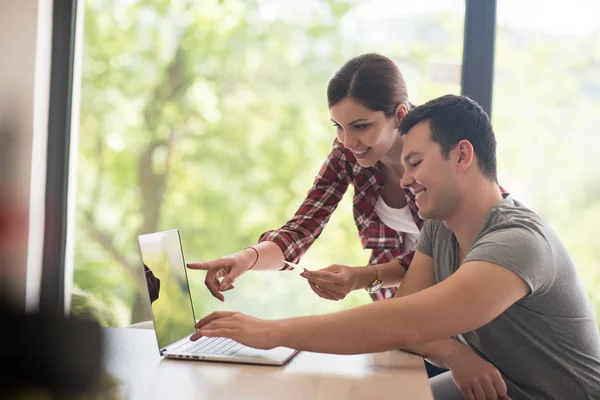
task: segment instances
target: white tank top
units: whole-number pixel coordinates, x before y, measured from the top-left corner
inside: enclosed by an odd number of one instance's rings
[[[380,219],[385,225],[394,230],[405,233],[404,238],[404,251],[413,251],[420,232],[413,218],[408,205],[400,209],[392,208],[384,201],[382,196],[380,196],[375,206],[375,210]]]

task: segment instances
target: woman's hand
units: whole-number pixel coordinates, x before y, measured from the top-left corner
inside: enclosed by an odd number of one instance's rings
[[[190,263],[186,264],[188,268],[193,269],[206,270],[207,272],[205,280],[205,284],[214,297],[224,302],[223,292],[234,288],[233,284],[236,279],[247,271],[255,263],[258,254],[252,249],[246,249],[232,255],[222,257],[206,262]]]
[[[360,268],[334,264],[323,269],[314,271],[305,270],[300,276],[304,277],[308,282],[312,290],[320,297],[331,300],[337,301],[345,298],[347,294],[354,290],[358,289],[357,284],[357,270]]]

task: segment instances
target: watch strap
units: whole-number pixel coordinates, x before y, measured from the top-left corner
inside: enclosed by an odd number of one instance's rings
[[[383,283],[382,278],[382,271],[374,264],[372,264],[376,271],[376,277],[365,289],[368,293],[373,293],[372,290],[375,286]]]

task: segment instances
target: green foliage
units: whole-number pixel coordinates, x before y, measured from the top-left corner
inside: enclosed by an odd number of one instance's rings
[[[75,289],[72,294],[70,315],[75,318],[90,319],[97,321],[102,327],[114,326],[118,324],[118,321],[110,307],[97,299],[89,292],[85,292]]]
[[[180,229],[187,261],[205,260],[231,253],[254,243],[262,232],[280,226],[296,211],[328,151],[335,134],[329,122],[325,92],[328,80],[348,57],[376,50],[398,61],[407,82],[413,103],[418,104],[438,95],[460,92],[459,77],[447,78],[459,70],[462,54],[463,15],[446,11],[407,17],[389,15],[371,18],[370,2],[323,0],[274,2],[269,0],[185,1],[148,0],[126,1],[88,0],[85,7],[77,192],[77,225],[75,255],[75,284],[112,311],[114,319],[103,319],[109,325],[122,326],[148,317],[136,236],[141,233],[174,228]],[[501,184],[552,222],[570,250],[600,311],[600,300],[592,291],[600,285],[598,274],[600,245],[594,242],[600,190],[595,182],[581,177],[600,176],[598,164],[593,162],[599,142],[591,137],[599,103],[597,63],[600,58],[598,37],[561,40],[498,28],[493,119],[499,142],[499,168]],[[318,299],[303,280],[292,273],[251,273],[239,280],[224,304],[217,304],[204,289],[203,274],[196,271],[189,273],[197,318],[214,309],[234,309],[269,318],[333,311],[369,302],[366,292],[356,292],[340,303]],[[333,264],[364,265],[369,253],[361,248],[352,218],[349,192],[320,238],[301,262],[314,269]]]
[[[189,260],[208,259],[232,252],[253,243],[264,230],[278,226],[288,218],[309,186],[333,139],[333,133],[328,125],[324,99],[324,84],[338,63],[325,60],[315,63],[318,56],[309,47],[297,53],[292,45],[302,35],[309,20],[311,35],[324,41],[334,42],[336,20],[344,16],[344,2],[322,3],[332,8],[320,18],[284,23],[278,20],[262,20],[261,12],[270,4],[244,1],[185,3],[139,1],[127,4],[90,1],[86,6],[79,160],[77,236],[75,280],[82,289],[94,293],[108,304],[128,304],[133,313],[129,319],[120,318],[120,325],[138,320],[143,312],[141,294],[144,288],[138,270],[140,265],[135,238],[139,233],[176,227],[180,229]],[[347,254],[362,255],[354,229],[338,235],[350,244]],[[301,308],[296,295],[281,305],[292,312]],[[203,284],[199,276],[191,282],[199,293]],[[303,69],[303,65],[319,65],[318,70]],[[313,295],[304,284],[304,295]],[[204,293],[195,298],[203,299],[208,296]]]

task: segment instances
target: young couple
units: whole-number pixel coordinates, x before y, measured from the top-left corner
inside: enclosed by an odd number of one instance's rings
[[[224,336],[256,348],[288,347],[315,352],[346,354],[375,352],[401,348],[412,351],[449,370],[430,379],[435,399],[600,399],[600,337],[593,310],[570,257],[555,233],[539,216],[500,189],[496,175],[496,141],[488,116],[476,103],[462,96],[446,95],[415,108],[410,106],[401,73],[389,59],[371,53],[349,60],[331,80],[328,87],[329,110],[339,136],[307,197],[295,216],[280,229],[263,234],[258,245],[210,262],[188,264],[192,268],[208,270],[206,284],[216,298],[231,288],[234,280],[248,270],[284,269],[281,260],[297,261],[319,234],[350,183],[355,187],[354,216],[363,246],[373,249],[369,267],[352,267],[336,265],[303,274],[314,292],[325,299],[338,300],[359,287],[368,289],[376,300],[390,297],[391,288],[400,286],[394,298],[334,314],[267,321],[237,313],[215,312],[198,321],[193,340],[201,336]]]

